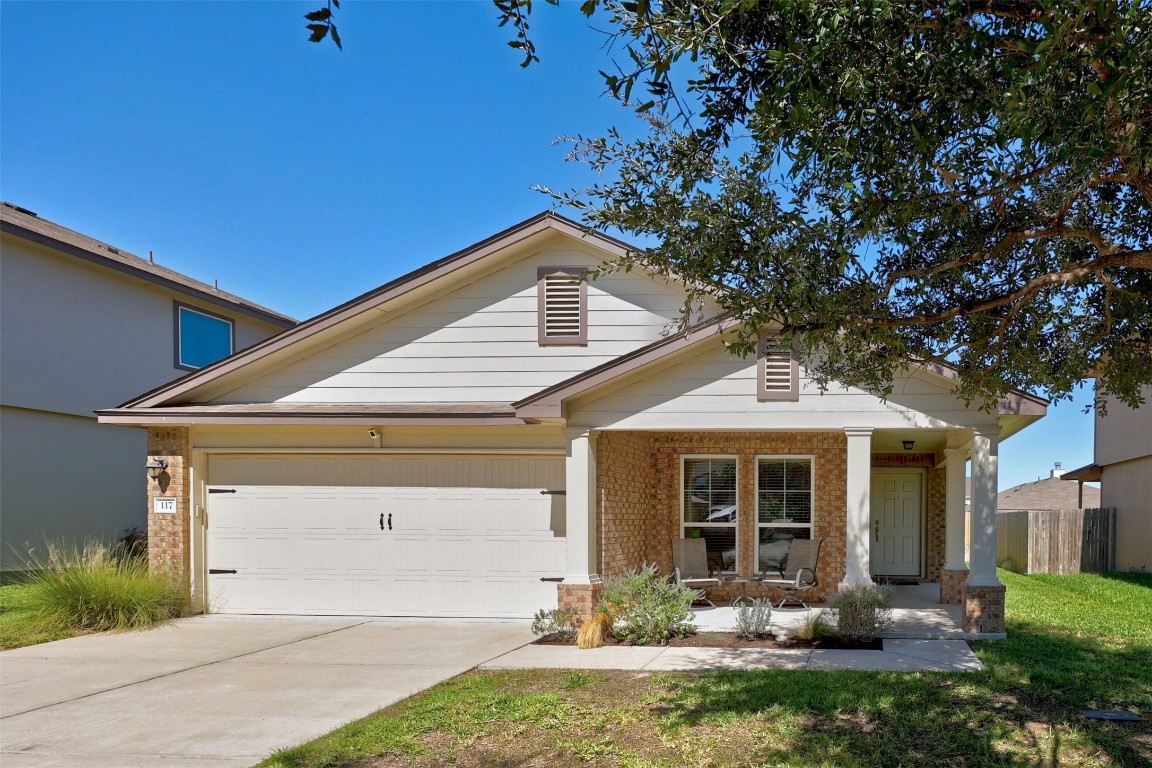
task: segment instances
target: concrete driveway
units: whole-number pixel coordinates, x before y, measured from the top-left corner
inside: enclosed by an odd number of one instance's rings
[[[527,622],[282,617],[212,616],[188,618],[151,631],[81,637],[0,653],[0,763],[7,768],[82,766],[89,768],[251,766],[276,749],[304,742],[532,641]]]

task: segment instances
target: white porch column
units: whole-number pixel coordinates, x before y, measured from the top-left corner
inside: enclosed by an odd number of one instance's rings
[[[850,586],[873,583],[870,576],[870,512],[871,448],[872,428],[845,428],[847,443],[847,473],[845,574],[842,586]]]
[[[945,542],[945,570],[964,570],[967,566],[965,560],[965,486],[966,451],[962,448],[949,447],[944,450],[946,465],[946,519]]]
[[[566,567],[565,584],[590,584],[598,581],[596,544],[596,514],[597,510],[595,488],[596,483],[594,441],[590,431],[583,429],[565,429],[566,449],[565,471],[566,489]]]
[[[996,571],[997,549],[997,522],[996,518],[998,477],[998,439],[1000,430],[998,426],[974,429],[972,445],[972,490],[970,571],[967,584],[971,586],[1000,586]]]

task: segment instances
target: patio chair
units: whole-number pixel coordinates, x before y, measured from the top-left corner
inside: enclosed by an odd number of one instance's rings
[[[794,602],[807,609],[808,605],[798,596],[819,584],[816,572],[822,539],[804,539],[794,538],[790,543],[788,553],[783,567],[779,572],[779,578],[762,578],[762,584],[780,589],[783,595],[776,608],[783,608],[786,603]]]
[[[723,583],[719,576],[719,571],[710,571],[708,567],[706,541],[702,538],[672,539],[672,545],[674,569],[673,573],[675,582],[696,591],[700,600],[716,607],[706,596],[702,588],[710,586],[719,586]]]

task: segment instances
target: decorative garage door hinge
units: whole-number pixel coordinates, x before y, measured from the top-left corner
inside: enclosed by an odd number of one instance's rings
[[[232,493],[237,493],[236,489],[209,488],[208,491],[209,494]]]

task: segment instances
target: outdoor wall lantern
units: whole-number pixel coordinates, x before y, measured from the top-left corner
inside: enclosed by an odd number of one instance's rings
[[[913,450],[916,441],[910,440],[905,440],[901,442],[904,450],[909,451]]]
[[[161,458],[154,458],[149,460],[146,466],[150,478],[154,480],[159,480],[160,476],[168,469],[169,463],[167,459]]]

